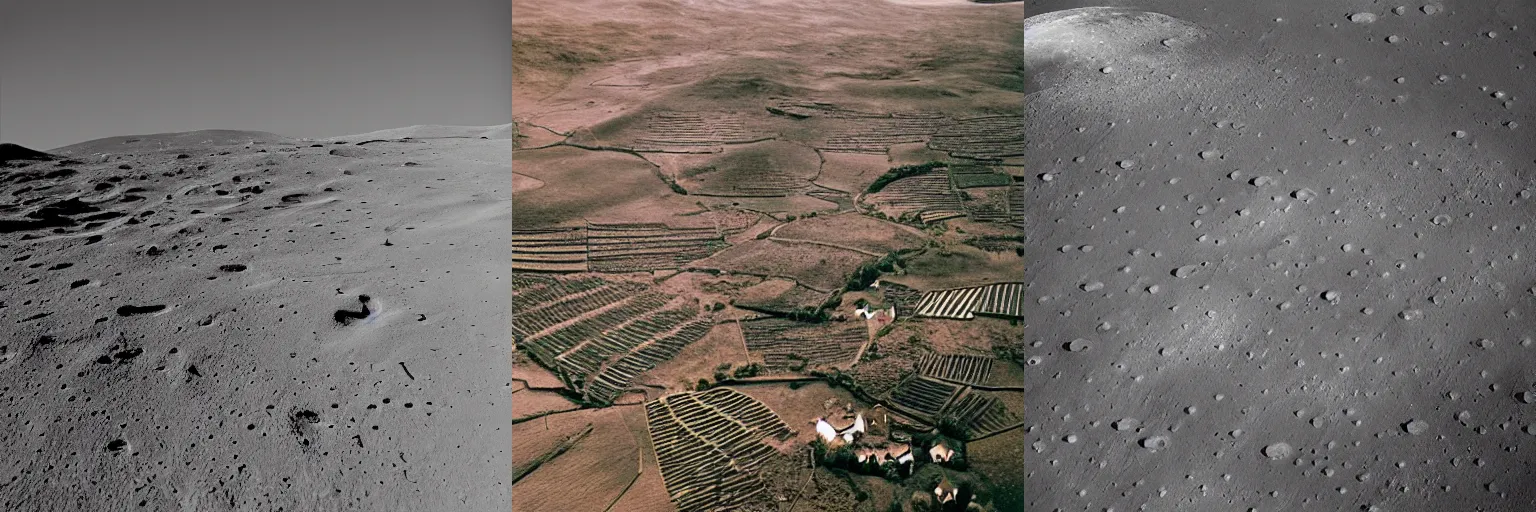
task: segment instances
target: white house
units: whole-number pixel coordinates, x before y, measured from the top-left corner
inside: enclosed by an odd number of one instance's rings
[[[929,449],[930,459],[936,462],[947,462],[951,460],[954,454],[954,451],[941,442],[939,442]]]
[[[824,442],[831,443],[837,438],[838,434],[835,428],[823,418],[817,418],[816,431]]]

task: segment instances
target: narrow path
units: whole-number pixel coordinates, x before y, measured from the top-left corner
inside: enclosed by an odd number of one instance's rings
[[[859,253],[878,258],[885,255],[836,243],[811,240],[784,238],[772,235],[781,225],[770,230],[770,236],[766,239],[770,240],[788,243],[800,243],[818,245],[841,249]]]
[[[524,477],[536,470],[543,464],[561,455],[578,442],[585,438],[593,429],[593,425],[588,424],[582,431],[563,441],[549,451],[522,467],[513,467],[513,473],[512,484],[515,484]]]

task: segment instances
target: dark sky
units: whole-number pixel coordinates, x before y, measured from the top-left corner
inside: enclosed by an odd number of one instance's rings
[[[44,150],[102,137],[209,129],[259,130],[297,137],[326,137],[420,124],[493,125],[511,123],[511,8],[508,0],[282,0],[236,1],[182,0],[104,1],[4,1],[0,1],[0,140]]]

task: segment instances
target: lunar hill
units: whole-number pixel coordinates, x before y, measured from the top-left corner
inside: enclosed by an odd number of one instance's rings
[[[1155,70],[1166,74],[1190,60],[1205,57],[1208,52],[1197,44],[1208,39],[1209,31],[1197,25],[1165,14],[1117,7],[1086,7],[1044,13],[1031,16],[1024,21],[1024,60],[1031,84],[1029,92],[1067,83],[1084,74],[1112,74],[1117,72]]]
[[[33,154],[8,145],[0,185],[0,268],[10,276],[0,291],[0,450],[15,456],[0,471],[0,510],[315,510],[388,508],[490,510],[508,503],[508,304],[505,248],[510,229],[508,141],[477,138],[498,127],[461,127],[471,138],[383,138],[355,136],[313,141],[260,132],[210,131],[113,137],[54,149],[57,160],[15,160]]]

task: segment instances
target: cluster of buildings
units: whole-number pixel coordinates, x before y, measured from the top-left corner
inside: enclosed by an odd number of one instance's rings
[[[852,446],[869,434],[870,421],[865,418],[863,412],[857,412],[851,423],[840,427],[834,424],[825,417],[817,418],[815,429],[819,439],[829,447]],[[857,446],[853,452],[856,459],[861,464],[872,461],[880,465],[894,463],[912,469],[909,465],[916,463],[911,442],[896,444],[880,439],[878,441]],[[941,440],[928,448],[928,459],[937,463],[950,462],[957,452]]]

